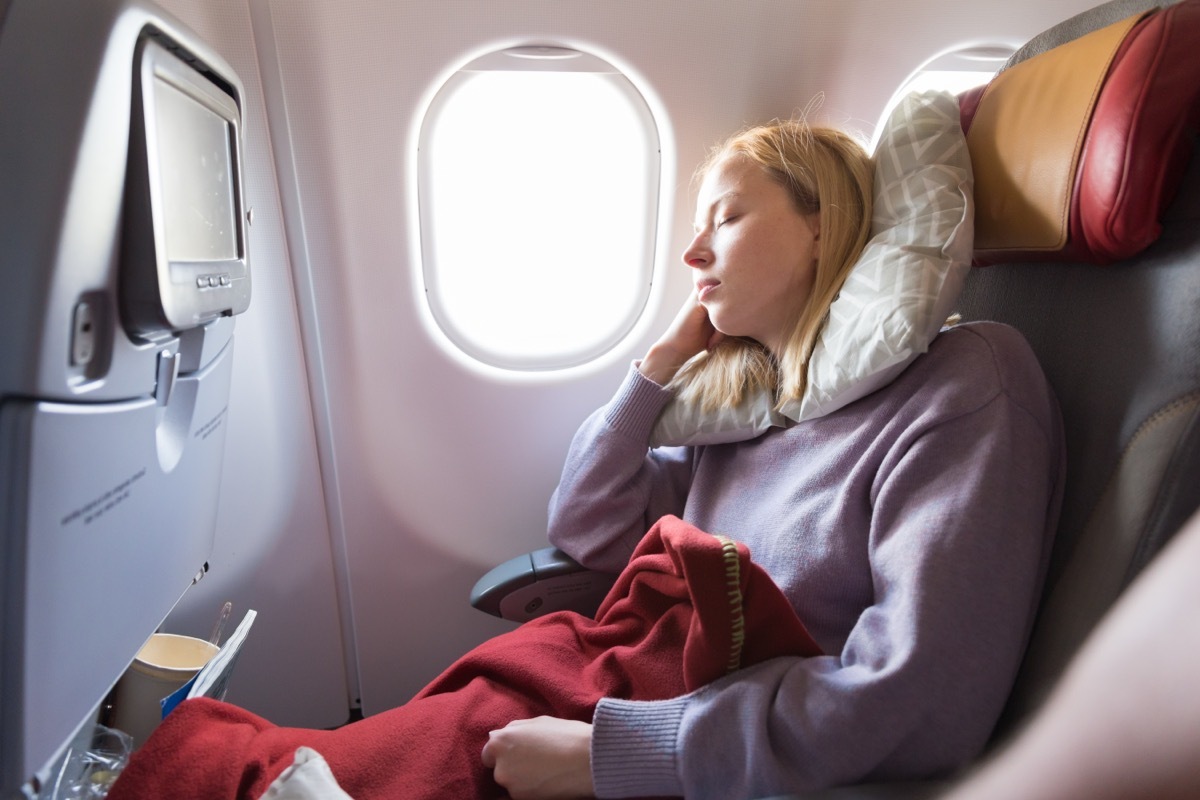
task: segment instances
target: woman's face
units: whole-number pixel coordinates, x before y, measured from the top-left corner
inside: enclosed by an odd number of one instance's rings
[[[762,168],[745,157],[733,156],[720,160],[707,172],[699,191],[695,224],[696,236],[681,258],[692,269],[699,302],[705,307],[714,328],[727,335],[753,338],[778,355],[789,325],[811,291],[819,249],[819,214],[803,215],[797,211],[787,190],[769,177]]]

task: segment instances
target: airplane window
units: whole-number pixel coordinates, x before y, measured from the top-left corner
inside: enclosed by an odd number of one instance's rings
[[[615,345],[633,327],[649,296],[656,227],[660,163],[658,132],[645,100],[626,77],[602,59],[575,50],[548,47],[523,47],[490,53],[459,70],[436,92],[422,124],[419,143],[418,190],[423,276],[432,315],[451,343],[485,364],[516,370],[559,369],[590,361]]]
[[[929,90],[943,90],[957,94],[985,83],[990,80],[1016,50],[1014,46],[1002,44],[969,46],[942,53],[928,60],[906,78],[890,99],[885,107],[872,142],[873,150],[883,126],[900,100],[910,93]]]

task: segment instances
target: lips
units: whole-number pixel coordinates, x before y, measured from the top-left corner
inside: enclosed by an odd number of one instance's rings
[[[703,302],[708,295],[721,283],[718,280],[709,278],[698,281],[696,285],[697,297],[699,301]]]

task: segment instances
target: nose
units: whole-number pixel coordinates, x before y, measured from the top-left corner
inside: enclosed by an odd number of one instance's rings
[[[711,252],[706,231],[700,231],[694,237],[692,241],[682,254],[682,260],[687,266],[695,268],[702,268],[711,262]]]

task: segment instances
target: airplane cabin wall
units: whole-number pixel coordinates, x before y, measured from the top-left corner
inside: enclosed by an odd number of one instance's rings
[[[164,630],[207,638],[226,599],[235,604],[226,637],[248,608],[259,612],[241,656],[227,698],[280,724],[326,727],[346,722],[349,696],[339,604],[312,410],[287,243],[250,10],[245,0],[158,0],[159,4],[203,37],[229,62],[244,82],[243,135],[245,204],[254,214],[247,235],[254,292],[249,310],[237,318],[223,474],[215,540],[208,574],[188,591],[165,623]]]
[[[369,715],[403,702],[467,648],[511,626],[468,608],[467,595],[475,579],[496,563],[545,544],[546,508],[571,436],[584,417],[609,398],[626,371],[670,320],[692,284],[678,257],[691,237],[691,171],[712,144],[744,124],[797,113],[822,91],[825,103],[813,117],[871,134],[884,105],[905,76],[938,51],[967,44],[1021,43],[1039,31],[1094,4],[1091,0],[929,0],[913,3],[861,0],[645,3],[640,0],[512,0],[504,3],[281,0],[167,0],[163,4],[213,43],[239,72],[247,87],[248,188],[256,216],[251,240],[255,286],[252,308],[239,322],[225,474],[214,568],[172,615],[197,631],[228,594],[261,611],[229,698],[282,724],[323,725],[342,720],[327,705],[347,696]],[[643,318],[630,336],[593,365],[562,372],[506,375],[451,355],[429,321],[420,274],[415,182],[416,138],[424,108],[444,78],[476,55],[518,44],[553,44],[589,50],[628,72],[659,118],[664,176],[655,282]],[[496,253],[497,270],[520,253]]]

